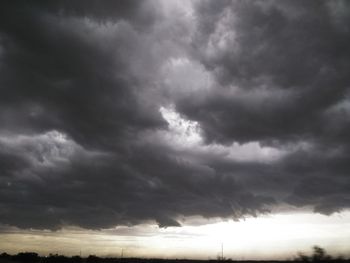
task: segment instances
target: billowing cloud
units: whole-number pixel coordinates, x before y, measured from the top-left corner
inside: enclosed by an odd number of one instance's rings
[[[350,147],[348,139],[350,106],[348,86],[349,51],[349,15],[347,2],[249,1],[196,1],[190,2],[149,0],[145,1],[91,1],[83,2],[57,1],[50,3],[4,1],[0,11],[0,223],[23,228],[54,229],[70,225],[93,229],[111,228],[117,225],[131,225],[156,222],[161,227],[182,225],[187,217],[197,216],[207,218],[239,218],[267,212],[276,206],[298,206],[328,214],[348,208],[350,204],[348,174],[350,170],[348,156]]]
[[[346,1],[325,2],[311,1],[306,4],[299,1],[280,2],[276,1],[222,1],[218,3],[207,1],[200,1],[195,5],[197,29],[192,40],[192,54],[213,76],[215,80],[211,88],[197,93],[198,96],[184,96],[177,101],[177,110],[200,125],[207,143],[221,143],[228,145],[237,142],[243,144],[258,141],[260,145],[276,147],[289,153],[272,166],[274,171],[263,169],[264,178],[268,183],[264,187],[268,192],[274,184],[268,178],[279,173],[278,186],[283,189],[288,184],[295,185],[290,193],[283,191],[287,196],[287,202],[302,206],[307,205],[314,206],[317,212],[330,213],[349,206],[349,196],[342,186],[347,187],[349,139],[346,135],[349,131],[348,111],[349,95],[349,76],[348,71],[350,50],[347,44],[349,40],[349,5]],[[245,175],[242,180],[252,177],[257,181],[257,175]]]

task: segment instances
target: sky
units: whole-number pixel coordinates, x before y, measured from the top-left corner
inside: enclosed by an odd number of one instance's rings
[[[121,251],[129,256],[185,258],[216,258],[224,245],[225,256],[235,259],[290,258],[299,251],[308,251],[314,245],[322,245],[332,254],[349,255],[350,230],[350,139],[350,1],[300,1],[157,0],[15,1],[5,0],[0,3],[0,239],[0,251],[73,254],[120,255]]]

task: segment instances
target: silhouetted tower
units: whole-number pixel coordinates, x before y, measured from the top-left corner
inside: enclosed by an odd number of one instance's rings
[[[223,247],[223,243],[221,243],[221,260],[224,260],[224,256]]]

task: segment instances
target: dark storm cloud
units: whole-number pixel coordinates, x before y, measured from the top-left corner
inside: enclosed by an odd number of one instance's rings
[[[309,205],[314,207],[316,211],[328,214],[349,207],[348,176],[350,171],[348,154],[350,146],[349,141],[349,89],[350,48],[348,44],[350,39],[350,7],[347,1],[305,1],[221,1],[217,3],[212,1],[199,1],[196,6],[197,31],[194,35],[192,55],[202,63],[215,77],[216,82],[211,90],[202,93],[195,97],[184,97],[177,101],[177,110],[189,118],[198,122],[208,143],[214,142],[229,145],[233,142],[247,143],[253,141],[259,142],[262,146],[267,145],[287,149],[291,145],[308,144],[313,146],[289,154],[271,167],[258,166],[252,164],[248,167],[241,167],[240,171],[244,174],[241,178],[252,191],[267,191],[280,200],[284,200],[295,205]],[[232,172],[237,166],[228,165]]]
[[[75,2],[60,1],[48,4],[40,2],[21,4],[14,2],[4,2],[1,17],[1,120],[2,124],[1,157],[1,222],[23,228],[46,228],[53,229],[66,225],[76,225],[88,228],[105,228],[120,224],[136,224],[154,220],[161,226],[179,226],[176,220],[179,215],[230,216],[264,211],[265,202],[236,185],[235,180],[226,175],[202,175],[195,164],[180,162],[181,156],[165,147],[158,148],[153,145],[133,143],[143,131],[166,127],[157,107],[147,104],[144,72],[132,73],[139,62],[134,60],[133,55],[146,44],[137,42],[146,39],[136,34],[138,30],[152,31],[153,23],[145,23],[144,17],[150,10],[147,4],[156,7],[155,2],[109,2],[103,7],[93,0],[81,6]],[[156,20],[156,13],[146,21]],[[269,204],[272,198],[266,198]]]
[[[5,129],[23,129],[39,131],[54,129],[66,131],[77,140],[83,143],[89,143],[94,140],[100,142],[118,133],[124,132],[127,128],[150,127],[162,124],[159,114],[143,114],[144,110],[137,103],[136,93],[137,79],[131,77],[126,69],[127,57],[130,44],[128,24],[121,24],[119,28],[108,28],[97,30],[98,26],[87,20],[48,13],[41,5],[15,5],[11,3],[2,8],[1,23],[1,36],[3,52],[1,60],[2,111],[4,111],[2,122]],[[62,2],[63,7],[68,6],[67,13],[71,8],[76,9],[75,4],[72,8],[67,2]],[[118,9],[123,15],[120,19],[128,16]],[[129,2],[126,9],[132,9]],[[135,3],[134,9],[141,8]],[[84,4],[84,8],[91,10]],[[116,48],[114,43],[118,43]]]
[[[176,219],[180,216],[201,215],[208,218],[219,216],[239,218],[244,215],[266,212],[265,205],[274,203],[271,197],[264,195],[255,195],[247,191],[229,175],[218,174],[207,167],[203,167],[189,162],[174,153],[164,153],[164,149],[157,149],[153,147],[135,147],[130,155],[118,156],[114,154],[108,155],[95,152],[87,152],[70,140],[60,141],[56,134],[50,133],[34,139],[31,137],[21,138],[16,147],[12,146],[12,152],[17,153],[19,158],[26,159],[31,156],[27,166],[14,168],[12,177],[6,177],[1,180],[1,196],[2,204],[1,217],[2,223],[17,226],[23,228],[45,228],[54,229],[66,225],[76,225],[91,229],[112,227],[119,224],[129,225],[155,221],[161,226],[178,226]],[[26,152],[18,153],[23,147]],[[14,145],[14,142],[7,142],[8,145]],[[33,152],[39,152],[33,158]]]
[[[20,19],[20,15],[24,15],[28,12],[37,13],[38,11],[47,12],[61,16],[68,17],[66,16],[91,18],[101,22],[114,21],[124,19],[134,24],[138,24],[140,25],[145,24],[147,25],[154,22],[157,17],[155,6],[149,5],[148,1],[141,2],[136,0],[124,1],[126,0],[118,1],[106,0],[102,6],[99,1],[93,0],[84,1],[84,5],[79,1],[74,2],[66,0],[60,0],[52,2],[38,1],[27,1],[23,3],[17,3],[13,1],[4,1],[3,4],[7,11],[17,12],[17,14],[13,19]]]
[[[4,138],[1,142],[2,209],[1,214],[1,221],[22,227],[53,228],[65,222],[92,227],[101,227],[120,222],[112,208],[96,208],[95,204],[89,205],[88,195],[94,200],[97,206],[113,196],[103,194],[107,192],[111,195],[124,185],[116,180],[116,187],[112,193],[106,190],[98,190],[113,183],[108,175],[113,174],[123,182],[127,173],[122,169],[116,171],[113,167],[123,164],[110,160],[103,164],[97,173],[97,167],[88,173],[92,159],[98,168],[99,158],[83,158],[69,151],[77,146],[72,140],[69,144],[60,143],[52,131],[57,130],[67,135],[85,147],[108,152],[111,147],[118,156],[136,131],[165,125],[159,113],[147,108],[139,102],[138,93],[139,80],[131,75],[128,68],[128,58],[133,49],[133,25],[142,23],[146,26],[142,18],[148,11],[145,3],[129,1],[108,2],[107,6],[96,8],[97,1],[71,3],[67,1],[59,1],[48,5],[43,2],[23,3],[10,1],[2,3],[0,23],[1,55],[1,106],[1,131]],[[45,158],[52,158],[53,150],[64,159],[71,158],[72,164],[58,163],[55,157],[49,165],[45,165]],[[78,222],[74,219],[66,219],[68,214],[87,221],[91,218],[92,222]],[[83,173],[88,177],[77,182],[72,178]],[[78,204],[80,199],[82,203],[87,202],[85,209]],[[93,218],[87,216],[89,212],[95,212]],[[108,20],[117,23],[109,25]],[[94,185],[100,185],[95,191]],[[61,145],[65,152],[60,152]],[[86,165],[78,164],[87,161]],[[98,182],[105,179],[104,184]]]
[[[238,218],[267,212],[273,205],[286,203],[298,206],[310,206],[317,212],[328,214],[349,207],[348,176],[350,170],[348,134],[350,109],[348,87],[349,78],[348,17],[346,2],[265,2],[197,1],[191,18],[186,17],[186,10],[169,11],[169,2],[145,1],[87,1],[24,2],[4,1],[0,10],[0,223],[25,228],[56,229],[66,225],[74,225],[92,229],[156,222],[161,227],[180,225],[181,218],[188,216]],[[198,122],[206,141],[182,147],[174,130],[166,122],[159,109],[173,105],[183,116]],[[245,159],[227,157],[232,142],[246,143],[257,142],[259,146],[231,146],[249,157]],[[202,67],[213,79],[212,87],[202,92]],[[170,68],[185,64],[193,71],[179,71],[173,77]],[[277,158],[258,152],[268,146],[276,152]],[[185,76],[187,72],[194,72],[192,80]],[[187,92],[186,85],[198,88]]]
[[[238,1],[220,2],[215,9],[212,2],[199,1],[197,8],[198,30],[194,39],[195,55],[216,77],[219,86],[204,98],[200,97],[195,103],[190,103],[186,100],[178,105],[178,109],[190,117],[200,122],[208,140],[227,142],[234,140],[244,142],[256,140],[292,139],[326,133],[327,124],[334,116],[326,116],[327,109],[343,100],[347,92],[349,84],[349,58],[350,54],[349,41],[349,6],[347,2],[310,1],[306,4],[299,1],[289,1],[282,3],[271,1]],[[241,98],[235,94],[227,95],[230,86],[238,86],[246,96]]]

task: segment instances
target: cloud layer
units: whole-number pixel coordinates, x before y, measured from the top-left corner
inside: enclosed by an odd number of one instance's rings
[[[53,3],[3,1],[0,11],[0,223],[23,228],[56,229],[69,224],[91,229],[109,228],[114,226],[156,222],[160,226],[179,226],[189,216],[235,218],[259,215],[277,207],[304,207],[327,215],[350,207],[349,155],[350,107],[349,79],[350,55],[350,7],[347,1],[322,2],[318,1],[196,1],[183,3],[179,1],[107,1],[103,3],[91,0],[83,2],[57,1]]]

